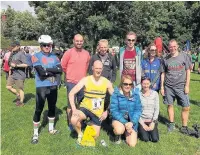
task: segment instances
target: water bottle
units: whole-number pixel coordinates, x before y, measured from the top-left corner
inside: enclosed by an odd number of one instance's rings
[[[107,145],[105,141],[106,140],[101,140],[101,145],[105,147],[107,147]]]

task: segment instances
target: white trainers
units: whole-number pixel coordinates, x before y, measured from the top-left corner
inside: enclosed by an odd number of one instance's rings
[[[121,135],[116,135],[115,138],[115,142],[116,144],[120,144],[121,142]]]
[[[33,144],[37,144],[38,142],[38,140],[39,136],[37,135],[33,135],[31,142]]]

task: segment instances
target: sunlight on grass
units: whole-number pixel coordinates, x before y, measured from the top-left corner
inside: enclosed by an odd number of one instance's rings
[[[159,122],[160,141],[156,144],[152,143],[146,143],[139,140],[135,148],[130,148],[124,143],[117,145],[110,141],[109,137],[105,131],[101,130],[101,135],[97,141],[97,148],[84,148],[76,145],[75,141],[77,141],[70,136],[70,133],[67,127],[66,119],[66,115],[65,108],[67,104],[66,95],[66,89],[62,87],[59,91],[59,95],[57,105],[57,118],[56,129],[60,130],[60,134],[52,136],[48,134],[48,124],[43,128],[40,134],[39,139],[39,143],[36,145],[32,145],[30,142],[33,132],[32,119],[35,107],[35,91],[34,80],[30,79],[26,80],[25,85],[26,103],[24,107],[16,107],[14,102],[15,96],[8,92],[5,88],[5,76],[3,73],[1,85],[2,89],[1,116],[2,120],[1,121],[2,133],[1,137],[2,143],[2,154],[9,155],[15,154],[26,155],[36,155],[34,154],[43,155],[51,155],[59,154],[57,155],[67,154],[71,155],[75,154],[86,155],[104,155],[109,155],[113,154],[118,155],[126,155],[130,154],[141,155],[147,154],[160,155],[169,155],[180,154],[191,155],[200,153],[200,140],[193,137],[190,137],[182,134],[177,130],[173,133],[167,133],[166,124]],[[191,102],[191,111],[189,121],[189,128],[195,123],[200,124],[200,75],[191,72],[190,100]],[[160,95],[160,115],[165,118],[167,118],[167,113],[166,106],[162,102],[162,98]],[[180,114],[181,108],[175,105],[175,120],[180,128],[181,123]],[[100,139],[104,139],[109,146],[106,148],[100,145]],[[43,115],[47,110],[47,103],[41,116],[41,123],[44,117]],[[116,83],[119,84],[119,77]]]

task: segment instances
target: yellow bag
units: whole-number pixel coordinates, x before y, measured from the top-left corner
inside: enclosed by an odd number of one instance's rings
[[[83,146],[93,146],[94,147],[96,143],[95,144],[95,139],[94,138],[96,134],[96,132],[93,126],[87,125],[86,129],[85,130],[80,144]]]

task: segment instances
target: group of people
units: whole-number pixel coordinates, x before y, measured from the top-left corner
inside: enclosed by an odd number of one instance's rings
[[[119,57],[120,83],[115,89],[112,84],[116,81],[117,70],[115,58],[108,52],[109,46],[108,40],[104,39],[99,40],[97,47],[97,53],[91,56],[88,51],[83,49],[84,39],[82,35],[76,34],[73,39],[73,43],[74,47],[65,52],[61,60],[52,52],[53,39],[47,35],[41,35],[38,40],[40,45],[41,51],[32,56],[32,62],[35,72],[36,98],[36,104],[35,113],[33,117],[33,121],[34,131],[31,143],[35,144],[38,143],[39,137],[38,129],[39,129],[41,113],[42,113],[46,99],[48,103],[49,134],[56,134],[58,133],[54,126],[56,104],[57,100],[58,86],[60,84],[62,71],[65,75],[66,95],[68,100],[66,113],[67,113],[68,124],[70,131],[76,131],[78,135],[77,143],[80,143],[83,136],[82,129],[83,121],[89,118],[90,125],[92,125],[96,132],[95,139],[99,136],[102,123],[105,119],[112,118],[112,125],[115,136],[115,141],[118,145],[121,141],[121,136],[125,134],[127,144],[133,147],[136,145],[138,137],[144,141],[159,142],[158,124],[159,106],[159,91],[164,96],[164,102],[168,107],[169,120],[168,131],[172,132],[175,128],[174,111],[173,104],[176,98],[178,103],[182,108],[182,123],[181,132],[186,134],[190,131],[187,125],[189,115],[190,105],[188,96],[190,79],[190,63],[187,54],[180,52],[178,44],[176,40],[169,40],[169,48],[170,54],[164,58],[157,57],[157,47],[153,42],[148,46],[146,58],[144,57],[139,47],[135,46],[137,37],[135,33],[131,31],[126,34],[125,40],[126,46],[120,49]],[[23,85],[25,75],[21,72],[27,65],[22,54],[19,51],[10,61],[10,66],[12,71],[7,80],[7,89],[16,95],[22,105],[24,96],[22,95]],[[12,88],[14,83],[19,91]],[[17,48],[12,50],[17,52],[18,45]]]

